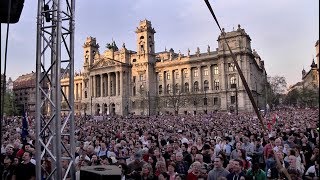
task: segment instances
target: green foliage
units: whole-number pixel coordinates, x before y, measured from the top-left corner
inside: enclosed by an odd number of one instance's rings
[[[266,88],[267,94],[267,103],[271,105],[271,106],[275,106],[279,105],[281,97],[282,97],[286,89],[287,85],[287,83],[285,77],[281,76],[275,76],[273,77],[268,77],[268,82]]]
[[[295,89],[291,91],[285,96],[285,101],[283,102],[287,105],[297,106],[304,107],[318,107],[319,105],[319,92],[316,90],[304,88],[303,88],[299,90],[297,89]]]
[[[6,92],[5,96],[4,97],[4,114],[8,116],[18,115],[19,108],[17,108],[17,106],[14,100],[15,98],[14,99],[14,94],[10,92]]]

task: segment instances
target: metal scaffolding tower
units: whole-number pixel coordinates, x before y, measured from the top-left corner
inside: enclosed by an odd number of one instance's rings
[[[37,23],[36,70],[37,77],[36,82],[36,144],[36,179],[42,179],[43,174],[48,179],[66,179],[67,176],[75,180],[75,174],[74,161],[75,157],[74,130],[74,39],[74,22],[75,0],[38,0]],[[52,165],[52,172],[46,172],[42,165],[42,160],[49,159]],[[61,78],[69,78],[69,91],[63,92],[61,86]],[[47,83],[49,86],[49,90],[46,90],[42,87]],[[61,107],[62,101],[66,103],[66,107]],[[61,140],[67,136],[67,140]]]

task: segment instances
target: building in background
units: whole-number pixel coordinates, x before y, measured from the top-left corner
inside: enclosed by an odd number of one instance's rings
[[[318,40],[315,45],[316,51],[316,58],[317,64],[316,64],[314,59],[313,58],[310,66],[310,70],[307,72],[304,68],[302,71],[302,80],[289,88],[289,92],[295,89],[296,89],[300,90],[305,88],[308,89],[314,90],[318,92],[319,88],[319,40]]]
[[[23,110],[23,109],[28,111],[29,115],[34,116],[35,116],[36,95],[36,73],[33,72],[31,73],[19,76],[14,82],[13,80],[13,91],[15,99],[15,103],[17,107]],[[42,88],[46,91],[48,91],[48,83],[43,83]]]
[[[99,50],[99,45],[94,37],[88,37],[83,46],[84,56],[83,72],[75,77],[74,87],[75,101],[75,113],[99,115],[106,114],[113,114],[126,115],[131,113],[144,115],[169,113],[188,114],[206,113],[216,111],[252,111],[253,108],[222,36],[218,37],[218,48],[212,50],[209,46],[204,50],[196,49],[193,54],[189,48],[186,53],[171,49],[160,52],[155,52],[155,30],[149,20],[142,20],[136,30],[136,50],[128,50],[123,42],[123,46],[119,49],[114,41],[107,45],[107,49],[101,54]],[[257,103],[260,108],[265,107],[265,86],[267,79],[264,63],[256,51],[251,49],[251,38],[239,25],[237,29],[230,32],[224,32],[229,45],[234,53]],[[62,79],[63,91],[68,94],[68,79]]]

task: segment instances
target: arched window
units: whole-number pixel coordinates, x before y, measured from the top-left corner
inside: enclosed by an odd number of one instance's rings
[[[141,85],[140,88],[140,94],[142,95],[143,94],[145,89],[144,90],[144,85]]]
[[[195,81],[194,84],[194,92],[198,92],[199,90],[199,85],[198,81]]]
[[[214,90],[219,90],[219,80],[214,80]]]
[[[133,96],[136,96],[136,88],[137,87],[133,86]]]
[[[230,79],[230,86],[231,88],[236,86],[236,79],[233,75]]]
[[[158,93],[161,94],[162,94],[163,88],[162,90],[162,85],[159,85]]]
[[[209,88],[209,84],[208,80],[205,80],[204,83],[204,89],[206,92]]]
[[[179,88],[179,84],[177,84],[179,83],[175,84],[174,91],[174,93],[179,93],[180,89]]]
[[[184,92],[187,92],[185,93],[189,92],[189,85],[190,84],[186,83],[184,85]]]
[[[171,85],[169,83],[167,86],[167,94],[170,94],[171,92]]]

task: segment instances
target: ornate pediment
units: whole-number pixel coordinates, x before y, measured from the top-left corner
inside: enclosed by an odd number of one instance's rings
[[[107,67],[111,67],[119,65],[121,65],[120,63],[115,61],[111,59],[101,59],[95,63],[92,67],[92,69],[99,68]]]

